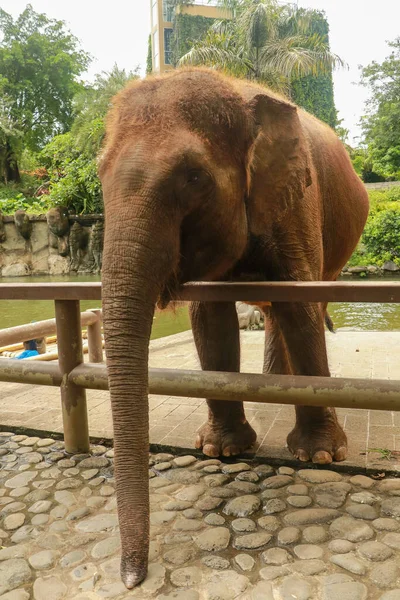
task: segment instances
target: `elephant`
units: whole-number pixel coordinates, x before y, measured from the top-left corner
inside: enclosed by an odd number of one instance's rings
[[[108,372],[114,431],[116,489],[122,548],[121,577],[127,588],[132,588],[146,578],[149,541],[148,424],[148,348],[155,307],[165,308],[177,295],[181,285],[189,281],[334,281],[357,245],[369,211],[367,193],[341,142],[330,128],[283,97],[254,82],[227,77],[213,70],[189,68],[132,82],[116,96],[107,118],[106,136],[98,166],[104,194],[105,224],[102,283],[103,310]],[[265,315],[264,373],[330,377],[324,334],[326,304],[279,302],[271,305],[260,303]],[[192,302],[189,308],[193,334],[203,370],[239,372],[240,368],[239,326],[234,302]],[[324,464],[346,459],[347,441],[333,408],[296,406],[296,422],[287,439],[288,447],[298,460]],[[218,401],[208,398],[208,421],[198,431],[195,445],[210,457],[238,455],[253,445],[257,435],[246,419],[242,402]]]

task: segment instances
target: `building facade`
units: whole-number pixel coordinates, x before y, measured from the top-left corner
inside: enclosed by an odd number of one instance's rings
[[[226,18],[228,16],[225,10],[218,6],[218,0],[194,0],[189,4],[182,5],[177,4],[175,7],[167,0],[150,0],[151,10],[151,34],[152,56],[152,69],[154,73],[162,73],[167,71],[173,69],[173,61],[172,38],[174,30],[174,19],[176,14],[192,16],[199,16],[212,19]]]

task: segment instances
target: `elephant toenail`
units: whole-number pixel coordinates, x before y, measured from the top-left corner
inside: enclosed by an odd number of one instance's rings
[[[336,451],[334,457],[336,461],[342,461],[346,459],[347,455],[347,448],[342,446],[337,450]]]
[[[328,464],[332,463],[332,457],[328,452],[324,451],[321,450],[314,453],[312,460],[313,463],[318,464]]]
[[[310,460],[309,454],[303,449],[298,449],[297,454],[298,459],[303,462],[306,462]]]

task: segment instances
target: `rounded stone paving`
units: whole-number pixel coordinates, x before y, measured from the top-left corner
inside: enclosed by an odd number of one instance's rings
[[[149,456],[151,512],[151,536],[148,577],[139,588],[128,592],[121,583],[119,573],[120,542],[113,474],[113,451],[103,446],[95,446],[92,456],[65,456],[62,442],[0,432],[0,600],[99,600],[107,598],[118,600],[157,598],[165,600],[400,600],[400,481],[388,478],[379,483],[363,474],[349,476],[330,469],[279,467],[240,461],[199,460],[191,455],[154,454]]]

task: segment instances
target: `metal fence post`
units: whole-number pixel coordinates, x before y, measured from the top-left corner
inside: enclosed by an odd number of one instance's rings
[[[80,313],[80,300],[55,300],[55,308],[57,331],[59,362],[59,366],[62,377],[61,392],[61,397],[65,448],[67,452],[72,453],[88,452],[90,447],[86,398],[86,390],[78,387],[73,383],[68,381],[68,374],[77,366],[83,363],[82,336]]]
[[[101,309],[89,309],[98,316],[98,319],[87,327],[88,346],[89,362],[94,363],[99,363],[103,362],[102,338],[101,329]]]

